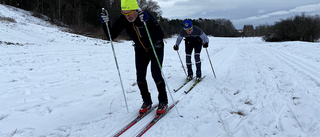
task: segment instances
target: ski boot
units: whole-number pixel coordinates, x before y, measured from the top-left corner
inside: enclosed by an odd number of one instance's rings
[[[196,80],[198,83],[201,79],[201,75],[197,75],[196,78]]]
[[[159,103],[157,111],[156,110],[157,115],[160,115],[166,112],[168,105],[168,103],[164,102],[160,102],[162,103]]]
[[[144,114],[145,113],[150,109],[151,109],[152,105],[152,103],[148,102],[144,102],[141,107],[139,111],[140,114]]]
[[[191,81],[193,79],[193,75],[192,74],[187,76],[187,81]]]

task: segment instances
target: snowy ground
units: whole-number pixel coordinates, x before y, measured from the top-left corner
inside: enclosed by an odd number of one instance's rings
[[[131,40],[114,43],[128,104],[129,113],[127,113],[121,87],[110,44],[106,41],[63,32],[57,27],[31,16],[30,13],[18,9],[0,5],[0,18],[8,17],[13,19],[17,22],[10,22],[6,20],[0,20],[0,137],[48,136],[47,137],[65,136],[80,137],[98,137],[111,136],[137,114],[142,102],[135,80],[134,54]],[[292,42],[270,43],[264,42],[259,38],[222,38],[210,37],[210,42],[208,50],[217,78],[214,78],[206,51],[202,50],[202,73],[207,76],[196,88],[186,95],[183,92],[186,88],[176,93],[171,93],[174,99],[180,101],[176,107],[183,118],[179,117],[175,108],[171,111],[144,135],[155,137],[223,137],[227,136],[242,137],[274,136],[307,137],[315,137],[320,135],[320,43]],[[178,55],[172,48],[175,42],[176,37],[166,39],[165,55],[163,68],[166,79],[171,90],[178,87],[186,77],[179,61]],[[143,124],[151,119],[156,112],[153,112],[122,136],[134,136],[141,129]],[[157,90],[149,72],[147,78],[154,103],[157,103]],[[184,47],[182,42],[179,50],[181,57],[185,61]],[[172,103],[169,92],[169,103]]]

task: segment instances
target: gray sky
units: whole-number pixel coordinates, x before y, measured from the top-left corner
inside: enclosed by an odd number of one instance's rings
[[[250,24],[256,26],[262,24],[266,24],[273,25],[276,21],[280,21],[280,19],[286,19],[290,17],[294,17],[296,15],[301,15],[301,13],[305,13],[307,15],[313,15],[317,14],[320,15],[320,0],[152,0],[158,2],[161,8],[162,16],[169,19],[182,19],[189,18],[194,19],[203,18],[212,19],[223,18],[231,20],[234,25],[237,29],[242,29],[244,25]]]

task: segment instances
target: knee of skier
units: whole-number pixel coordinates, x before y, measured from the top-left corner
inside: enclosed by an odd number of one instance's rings
[[[137,80],[137,84],[146,84],[147,82],[145,78],[139,78],[138,76]]]
[[[195,57],[194,55],[195,59],[195,61],[198,62],[200,62],[200,53],[195,53]]]
[[[186,54],[186,61],[187,63],[191,63],[191,54]]]
[[[153,76],[154,82],[157,83],[155,84],[160,83],[164,81],[162,77],[161,72],[158,73],[154,74],[156,73],[152,73],[152,78]]]

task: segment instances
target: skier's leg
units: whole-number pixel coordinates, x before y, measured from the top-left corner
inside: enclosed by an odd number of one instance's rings
[[[191,44],[191,43],[186,41],[185,44],[186,59],[186,63],[188,71],[188,76],[192,76],[193,74],[192,67],[191,56],[193,49],[192,45]]]
[[[165,83],[161,73],[161,69],[160,68],[157,60],[155,56],[151,56],[151,70],[152,76],[156,84],[159,94],[158,93],[158,98],[159,102],[162,102],[166,103],[168,102],[166,90],[165,85]],[[157,55],[161,65],[162,66],[163,59],[163,55],[164,51],[162,46],[161,48],[155,48]]]
[[[149,63],[150,60],[147,55],[145,50],[143,49],[135,48],[135,61],[136,69],[137,83],[140,90],[140,93],[144,102],[148,102],[152,103],[151,96],[148,90],[148,87],[146,79],[147,67]]]
[[[195,49],[195,56],[194,54],[196,67],[197,68],[196,73],[196,77],[200,78],[201,76],[201,62],[200,55],[202,47],[202,43],[200,42],[196,44]]]

